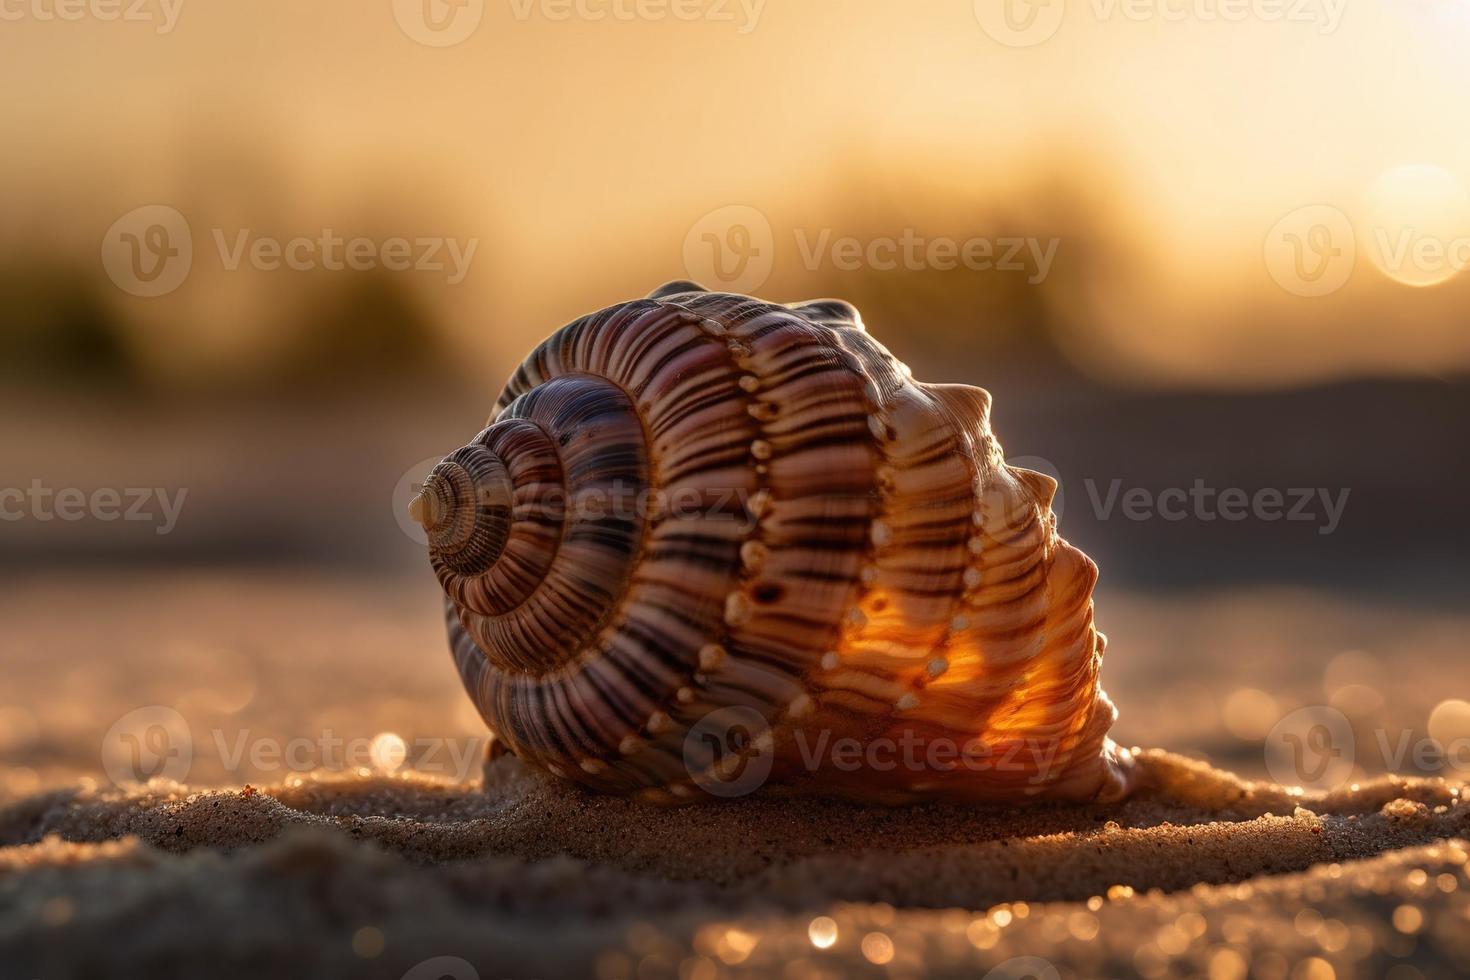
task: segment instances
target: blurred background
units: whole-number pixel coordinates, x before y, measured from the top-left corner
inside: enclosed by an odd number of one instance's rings
[[[1097,619],[1112,639],[1103,677],[1120,710],[1119,740],[1179,749],[1245,772],[1296,782],[1271,767],[1271,740],[1330,709],[1357,734],[1347,776],[1453,768],[1391,751],[1407,738],[1470,746],[1465,420],[1470,416],[1470,127],[1465,126],[1470,9],[1462,0],[1113,3],[1109,0],[764,3],[759,0],[431,0],[81,3],[18,0],[0,13],[0,130],[7,134],[0,212],[0,623],[0,793],[15,794],[101,771],[111,726],[132,709],[163,705],[194,731],[193,781],[237,784],[282,773],[221,759],[236,733],[382,738],[469,737],[480,731],[444,650],[436,586],[402,511],[428,464],[474,435],[519,357],[562,322],[682,277],[783,302],[833,295],[856,303],[870,330],[925,380],[975,382],[994,394],[994,426],[1012,460],[1059,477],[1061,531],[1102,566]]]

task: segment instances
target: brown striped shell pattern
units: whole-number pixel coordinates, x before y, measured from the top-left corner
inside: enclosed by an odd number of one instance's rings
[[[1105,640],[1092,623],[1094,564],[1056,534],[1051,478],[1007,465],[989,426],[990,395],[975,386],[922,384],[866,331],[855,308],[834,299],[784,306],[680,282],[574,321],[537,346],[508,380],[487,428],[436,466],[409,509],[428,533],[431,560],[445,595],[450,644],[465,687],[500,746],[527,762],[596,789],[662,800],[737,795],[762,787],[891,803],[929,799],[986,803],[1119,798],[1131,788],[1133,759],[1106,736],[1116,712],[1097,681]]]

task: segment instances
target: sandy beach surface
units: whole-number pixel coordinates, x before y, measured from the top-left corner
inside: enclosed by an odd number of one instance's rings
[[[937,805],[879,808],[766,794],[669,808],[588,794],[501,757],[485,767],[483,731],[458,686],[441,638],[432,582],[242,571],[41,577],[11,584],[0,601],[7,680],[0,712],[0,977],[192,976],[553,977],[1111,976],[1244,978],[1447,977],[1470,973],[1470,809],[1456,757],[1420,752],[1428,732],[1454,732],[1469,670],[1458,650],[1465,614],[1300,590],[1099,595],[1099,622],[1111,637],[1104,679],[1121,711],[1118,740],[1141,749],[1144,788],[1123,805],[979,809]],[[1290,781],[1270,746],[1299,714],[1343,719],[1353,737]]]

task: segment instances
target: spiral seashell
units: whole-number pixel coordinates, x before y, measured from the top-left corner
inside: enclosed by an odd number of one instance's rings
[[[761,782],[797,791],[889,802],[924,799],[1000,802],[1117,798],[1129,789],[1133,760],[1106,737],[1116,712],[1097,682],[1105,638],[1094,629],[1091,596],[1097,568],[1056,534],[1050,477],[1007,466],[989,427],[990,397],[980,387],[922,384],[866,331],[855,308],[834,299],[784,306],[672,282],[646,299],[616,305],[562,327],[533,351],[506,384],[487,428],[435,467],[410,509],[428,534],[431,561],[445,595],[449,638],[465,687],[497,740],[522,760],[600,790],[671,800],[698,795],[747,763],[762,762]]]

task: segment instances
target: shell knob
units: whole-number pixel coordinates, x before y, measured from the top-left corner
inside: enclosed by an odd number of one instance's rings
[[[435,466],[409,505],[409,513],[426,531],[432,560],[463,572],[478,573],[490,569],[500,558],[510,531],[513,488],[504,462],[482,446],[469,446],[455,452]]]

